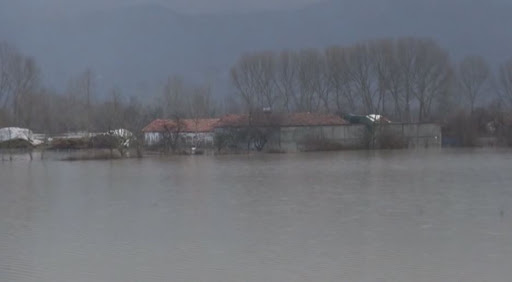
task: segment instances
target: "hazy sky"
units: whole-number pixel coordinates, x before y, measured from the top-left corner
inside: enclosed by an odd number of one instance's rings
[[[194,13],[198,13],[226,11],[240,11],[270,9],[288,9],[300,7],[309,4],[321,2],[326,0],[86,0],[88,1],[80,0],[0,0],[3,4],[7,4],[20,8],[35,11],[54,12],[58,13],[70,11],[79,11],[91,9],[99,9],[110,8],[123,5],[151,3],[161,4],[180,12]]]

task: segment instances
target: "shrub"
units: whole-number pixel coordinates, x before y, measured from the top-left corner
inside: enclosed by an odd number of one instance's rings
[[[498,125],[496,132],[497,137],[501,145],[511,147],[512,145],[512,120],[502,120]]]
[[[112,135],[103,134],[101,135],[97,135],[91,138],[90,141],[91,147],[97,149],[115,149],[121,146],[122,141],[119,137]]]
[[[461,111],[449,117],[445,122],[442,128],[443,137],[446,137],[448,141],[451,139],[454,146],[472,147],[477,145],[477,141],[479,133],[479,126],[475,119],[465,112]]]
[[[19,139],[13,139],[11,140],[0,142],[0,149],[29,149],[33,148],[33,145],[29,142],[27,140]]]
[[[234,140],[233,134],[232,134],[228,132],[216,132],[214,138],[214,145],[218,152],[219,152],[223,149],[229,147],[233,142],[233,138]]]
[[[54,149],[58,150],[65,149],[70,149],[74,150],[79,149],[86,149],[90,147],[90,140],[87,138],[78,138],[62,139],[58,138],[60,139],[55,139],[51,142],[51,146],[50,149]]]

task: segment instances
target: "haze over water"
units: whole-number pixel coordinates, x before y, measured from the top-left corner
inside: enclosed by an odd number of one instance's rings
[[[140,160],[73,162],[0,162],[0,281],[24,282],[95,281],[121,282],[138,281],[426,281],[510,281],[512,254],[512,151],[433,150],[431,151],[355,152],[244,156],[151,158]]]

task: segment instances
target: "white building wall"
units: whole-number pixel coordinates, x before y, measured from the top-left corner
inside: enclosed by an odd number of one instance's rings
[[[202,132],[196,133],[186,132],[184,133],[180,133],[180,137],[185,146],[190,147],[194,146],[201,147],[213,147],[214,139],[214,132]],[[159,145],[162,139],[162,133],[158,132],[145,132],[144,135],[145,146],[152,146]]]
[[[158,132],[145,132],[144,135],[144,141],[145,145],[150,146],[158,145],[161,140],[162,134]]]

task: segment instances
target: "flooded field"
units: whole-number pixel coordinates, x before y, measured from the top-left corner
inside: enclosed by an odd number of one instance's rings
[[[512,276],[512,151],[433,150],[429,151],[373,151],[217,157],[199,156],[80,162],[21,160],[0,162],[0,281],[18,282],[161,281],[263,281],[267,282],[298,281],[429,281],[509,281]]]

